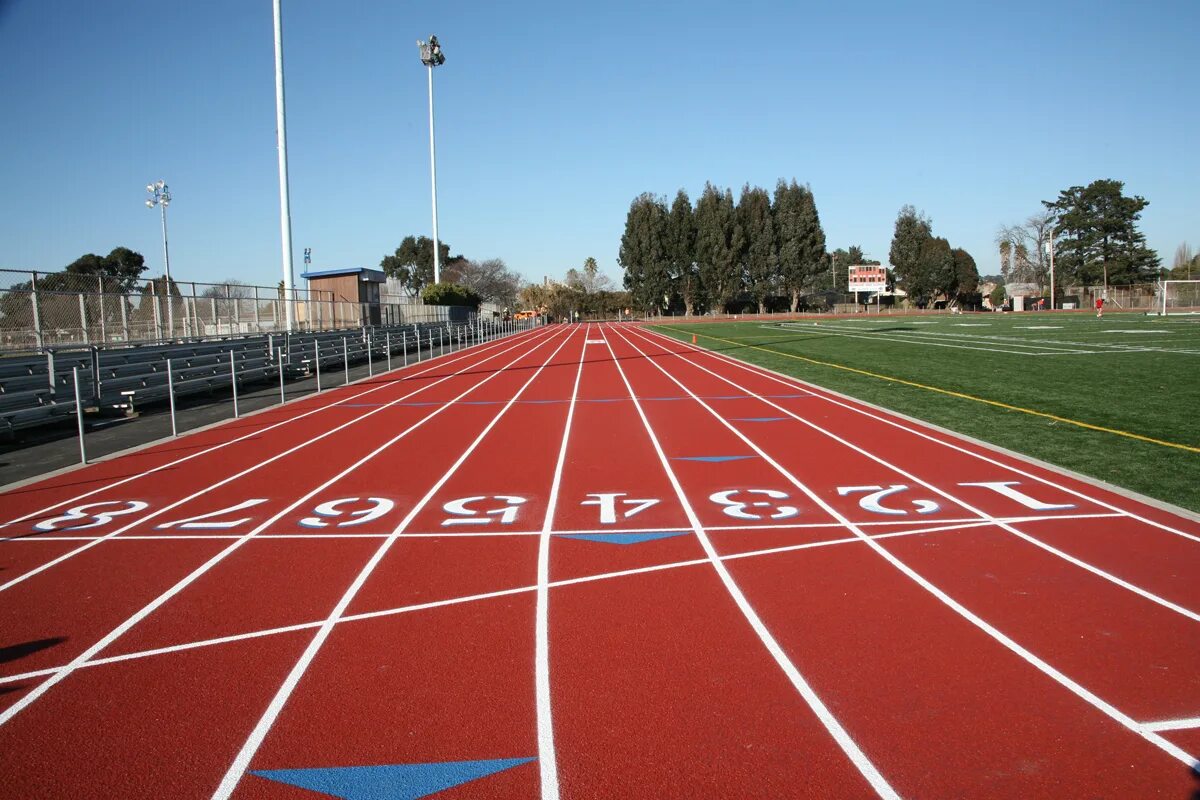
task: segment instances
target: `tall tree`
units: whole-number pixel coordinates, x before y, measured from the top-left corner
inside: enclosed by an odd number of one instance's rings
[[[921,241],[916,263],[910,269],[902,287],[919,307],[926,307],[943,292],[950,293],[954,285],[955,265],[951,247],[945,238],[929,236]]]
[[[670,210],[668,228],[668,254],[672,283],[684,303],[686,315],[695,314],[697,305],[702,301],[702,287],[696,253],[697,234],[695,217],[690,199],[685,190],[681,188],[677,193]]]
[[[479,296],[481,300],[509,306],[514,305],[522,280],[519,274],[509,269],[503,260],[498,258],[488,259],[478,262],[468,259],[462,258],[449,262],[443,273],[443,281],[462,285]]]
[[[953,274],[951,292],[960,302],[965,300],[968,296],[973,295],[978,291],[980,280],[976,262],[968,252],[961,248],[954,248],[951,252],[953,267]]]
[[[433,281],[433,240],[426,236],[415,237],[410,235],[404,238],[394,254],[386,256],[380,261],[380,268],[390,277],[397,278],[409,296],[417,296],[425,286]],[[440,263],[448,264],[450,247],[444,242],[439,242]]]
[[[1124,182],[1104,178],[1085,186],[1074,186],[1062,191],[1055,201],[1043,201],[1044,206],[1056,215],[1059,233],[1056,242],[1056,268],[1061,268],[1066,276],[1087,284],[1109,283],[1126,284],[1149,280],[1155,277],[1160,264],[1158,255],[1146,246],[1144,234],[1137,229],[1137,221],[1148,202],[1140,196],[1128,197],[1123,195]]]
[[[779,288],[776,271],[775,239],[770,204],[770,198],[766,190],[745,184],[737,208],[737,217],[745,234],[746,244],[743,254],[742,271],[746,287],[751,297],[758,304],[758,314],[766,313],[766,299],[778,292]]]
[[[728,188],[723,192],[707,182],[704,191],[696,204],[695,223],[697,232],[696,255],[701,283],[705,289],[710,309],[718,313],[724,313],[728,304],[741,289],[741,277],[738,271],[745,237],[736,216],[732,193]]]
[[[919,214],[912,205],[906,205],[901,208],[895,223],[894,233],[889,252],[889,259],[897,275],[898,280],[902,285],[912,278],[916,278],[915,272],[919,269],[922,248],[927,240],[932,238],[932,222],[923,214]]]
[[[793,179],[790,184],[781,179],[776,184],[772,207],[778,270],[783,290],[790,295],[790,308],[793,313],[797,310],[801,293],[810,275],[804,191]]]
[[[632,202],[621,242],[618,261],[625,270],[624,285],[629,290],[634,304],[648,313],[660,313],[667,299],[670,289],[669,264],[667,250],[667,225],[669,213],[664,200],[645,192]]]

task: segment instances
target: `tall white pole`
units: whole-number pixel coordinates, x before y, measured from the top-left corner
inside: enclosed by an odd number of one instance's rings
[[[173,304],[171,300],[171,281],[169,267],[169,254],[166,215],[166,204],[160,203],[163,236],[164,258],[164,267],[166,283],[166,294],[168,317],[168,338],[174,338],[173,313]]]
[[[440,283],[440,250],[438,229],[436,174],[436,164],[433,87],[433,64],[427,66],[428,72],[429,104],[429,118],[431,165],[432,211],[434,284]]]
[[[293,283],[293,274],[287,152],[286,148],[285,103],[283,68],[281,0],[273,0],[275,59],[275,75],[277,118],[277,143],[279,167],[281,218],[281,226],[285,317],[286,332],[294,331]]]

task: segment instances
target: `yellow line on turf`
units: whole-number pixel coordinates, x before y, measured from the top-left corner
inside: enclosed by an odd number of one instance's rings
[[[822,361],[757,345],[747,344],[741,341],[727,339],[693,331],[687,331],[699,337],[802,361],[816,365],[828,367],[925,390],[957,398],[981,403],[1010,411],[1014,411],[1086,429],[1124,437],[1148,443],[1182,450],[1194,453],[1200,453],[1200,448],[1178,443],[1155,439],[1130,432],[1107,428],[997,401],[957,392],[876,373],[835,363]]]

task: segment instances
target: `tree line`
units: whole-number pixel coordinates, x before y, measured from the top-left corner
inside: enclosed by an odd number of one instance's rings
[[[440,284],[433,284],[433,241],[428,236],[405,236],[393,253],[385,256],[380,263],[380,267],[388,277],[396,279],[410,297],[421,296],[426,303],[438,305],[477,305],[482,301],[513,307],[522,284],[521,276],[509,268],[502,259],[495,258],[476,261],[460,255],[450,256],[450,246],[445,242],[439,242]]]
[[[817,288],[830,263],[824,234],[812,190],[806,185],[779,180],[772,195],[762,188],[745,185],[736,203],[731,189],[721,189],[708,182],[694,207],[685,189],[680,189],[669,207],[665,198],[646,192],[631,202],[617,260],[624,270],[624,284],[638,310],[656,314],[676,306],[688,314],[729,311],[733,306],[755,308],[761,313],[782,305],[796,312],[805,294]]]

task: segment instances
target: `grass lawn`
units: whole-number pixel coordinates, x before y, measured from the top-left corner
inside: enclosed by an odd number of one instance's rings
[[[1154,317],[1130,313],[1110,313],[1100,320],[1087,312],[916,316],[849,316],[787,321],[661,324],[655,329],[688,341],[696,334],[700,345],[1189,509],[1200,512],[1200,427],[1194,415],[1200,412],[1200,317]]]

